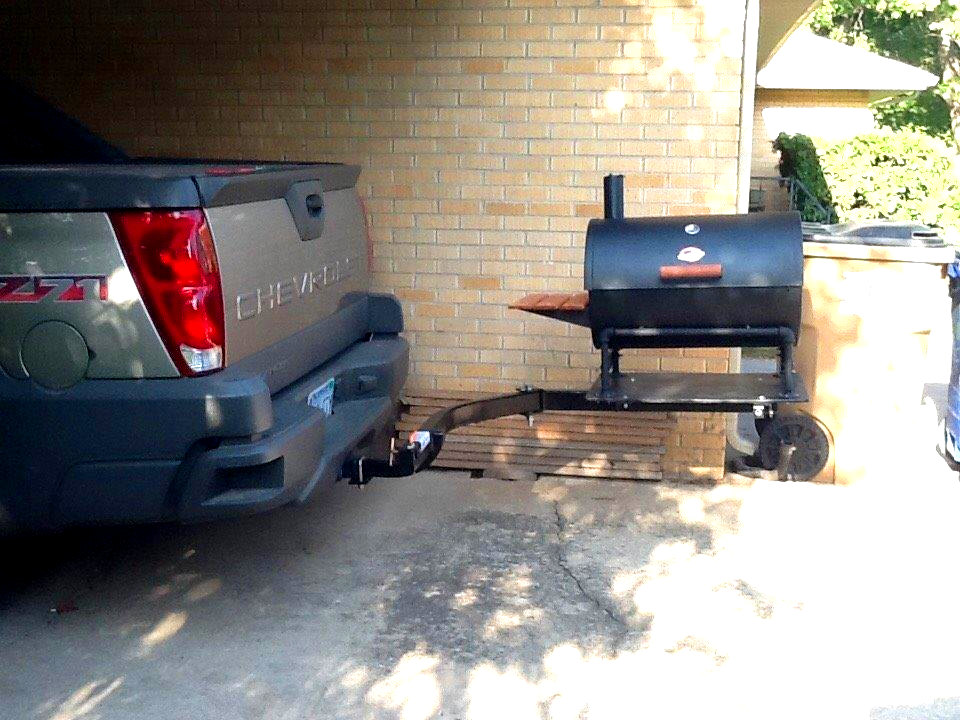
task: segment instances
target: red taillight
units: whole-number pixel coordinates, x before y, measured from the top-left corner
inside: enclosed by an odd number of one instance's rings
[[[162,211],[117,211],[109,214],[127,263],[147,309],[176,366],[184,374],[195,375],[223,368],[224,361],[224,317],[220,275],[213,241],[202,210],[193,209]]]

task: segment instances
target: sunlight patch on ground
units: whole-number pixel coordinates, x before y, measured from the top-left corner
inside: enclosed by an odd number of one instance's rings
[[[590,652],[571,644],[562,644],[546,652],[539,680],[532,680],[514,665],[502,670],[490,663],[483,663],[470,671],[467,694],[469,720],[521,720],[547,718],[551,720],[575,720],[587,716],[594,720],[616,720],[637,716],[638,707],[658,710],[660,717],[695,717],[690,712],[710,713],[710,691],[693,693],[689,692],[689,673],[701,671],[713,664],[696,654],[655,655],[636,651],[621,652],[612,657],[601,652]],[[656,672],[657,683],[646,682]]]
[[[74,692],[67,700],[63,702],[54,714],[50,716],[49,720],[79,720],[86,717],[123,684],[123,677],[119,677],[108,683],[106,680],[90,681]]]
[[[478,599],[478,591],[474,588],[468,587],[456,593],[453,597],[453,608],[462,609],[475,605]]]
[[[541,718],[539,693],[536,685],[527,680],[517,668],[509,668],[503,671],[488,663],[484,663],[470,672],[467,695],[468,707],[467,716],[468,720],[487,720],[509,718],[513,720],[537,720]]]
[[[373,684],[366,695],[367,702],[383,708],[395,711],[400,720],[425,720],[434,716],[440,706],[441,696],[441,689],[436,672],[441,659],[439,655],[427,653],[421,646],[417,649],[407,653],[402,657],[390,674]]]
[[[370,673],[366,667],[357,667],[346,672],[340,681],[340,685],[346,689],[355,689],[360,687],[368,680]]]
[[[200,582],[189,590],[186,594],[186,599],[191,602],[196,602],[208,598],[220,591],[223,582],[218,578],[210,578]]]
[[[173,611],[164,616],[153,628],[141,638],[139,656],[143,657],[149,654],[154,648],[168,640],[180,631],[186,623],[187,617],[187,613],[183,611]]]
[[[486,623],[482,635],[487,640],[494,640],[526,624],[534,624],[540,621],[543,616],[542,608],[528,607],[520,610],[511,610],[501,609],[496,611],[491,619]]]

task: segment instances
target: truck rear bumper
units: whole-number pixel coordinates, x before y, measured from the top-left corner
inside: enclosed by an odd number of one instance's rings
[[[0,476],[0,503],[20,527],[174,520],[192,521],[263,511],[289,502],[305,500],[315,491],[338,480],[344,459],[356,449],[386,443],[392,433],[399,394],[407,374],[408,346],[398,335],[385,335],[352,346],[296,382],[271,395],[264,377],[223,374],[191,379],[88,381],[60,394],[43,391],[28,382],[3,383],[0,394],[0,447],[4,468]],[[337,385],[332,416],[307,405],[306,396],[333,376]]]
[[[339,403],[332,416],[304,419],[256,441],[228,444],[201,453],[186,473],[181,486],[174,488],[179,519],[199,520],[265,510],[294,501],[305,501],[318,487],[327,487],[339,479],[344,461],[355,448],[381,442],[385,447],[393,430],[396,413],[396,398],[382,396]]]

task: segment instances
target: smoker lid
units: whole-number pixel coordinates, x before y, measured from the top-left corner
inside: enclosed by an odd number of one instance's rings
[[[616,219],[592,219],[588,225],[585,252],[584,277],[585,288],[590,292],[663,288],[799,287],[802,283],[802,238],[799,214],[790,212],[741,215],[710,215],[651,217]],[[680,268],[695,271],[676,277],[665,274]]]

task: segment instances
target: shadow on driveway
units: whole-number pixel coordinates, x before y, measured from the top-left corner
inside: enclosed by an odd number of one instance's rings
[[[905,661],[903,641],[879,651],[869,646],[880,618],[911,596],[888,588],[891,562],[901,567],[884,546],[885,570],[854,561],[872,548],[873,524],[844,551],[837,542],[851,531],[847,518],[855,496],[837,488],[782,484],[705,488],[590,481],[500,482],[432,471],[412,479],[379,482],[361,491],[341,486],[308,506],[217,524],[77,531],[51,537],[10,539],[0,547],[9,569],[0,598],[4,643],[0,656],[0,717],[53,719],[157,717],[248,718],[454,718],[791,717],[886,717],[919,693],[924,702],[960,693],[956,672],[925,670],[924,682],[907,693],[889,679],[944,657]],[[960,639],[960,628],[945,616],[945,602],[925,607],[941,624],[940,644]],[[929,569],[922,560],[906,575],[924,579]],[[921,591],[954,592],[947,581]],[[904,632],[918,631],[900,610]],[[878,607],[863,610],[866,596]]]
[[[681,521],[676,503],[651,485],[609,484],[507,483],[467,479],[464,475],[431,473],[412,481],[384,482],[361,491],[343,487],[305,508],[288,508],[263,516],[205,525],[75,530],[58,535],[7,539],[0,549],[9,562],[0,608],[12,642],[3,653],[23,667],[44,668],[44,674],[0,672],[0,687],[19,717],[130,717],[135,709],[147,716],[162,708],[174,715],[273,717],[383,716],[428,717],[442,707],[457,713],[469,703],[471,672],[511,673],[528,684],[543,681],[545,656],[560,646],[602,659],[642,643],[653,617],[609,590],[616,575],[642,568],[663,539],[684,540],[699,552],[710,552],[713,533],[708,523]],[[548,700],[537,696],[532,707],[541,708]]]

